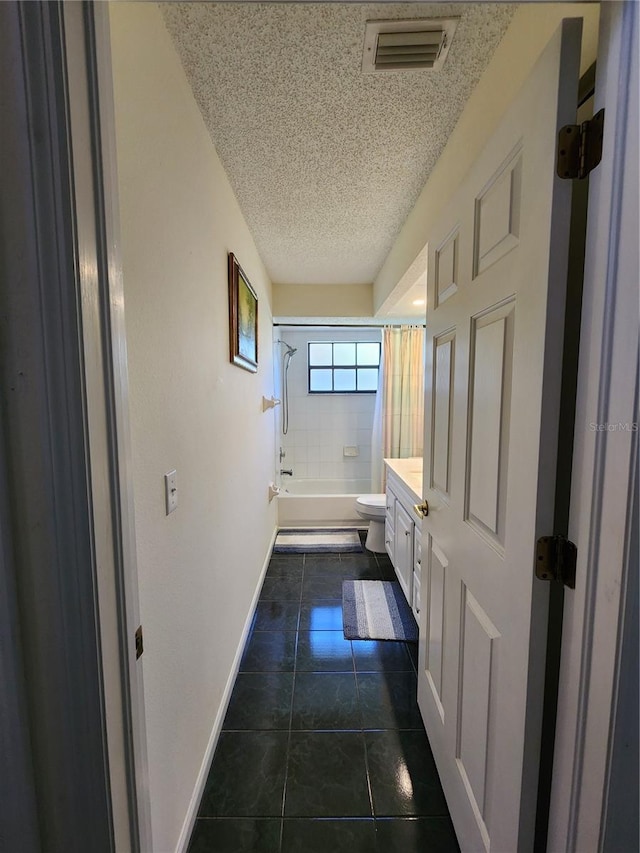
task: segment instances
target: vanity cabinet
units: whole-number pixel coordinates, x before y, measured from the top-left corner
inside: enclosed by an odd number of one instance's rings
[[[420,623],[419,615],[420,611],[421,577],[422,547],[421,546],[422,541],[421,530],[421,526],[419,522],[414,522],[413,568],[413,591],[411,603],[413,612],[417,622]]]
[[[391,465],[400,465],[408,460],[391,460],[387,465],[386,510],[385,527],[385,547],[393,565],[399,584],[419,624],[421,580],[421,527],[414,512],[414,506],[420,499],[409,485]]]
[[[414,523],[409,513],[398,499],[396,500],[395,537],[394,560],[394,566],[398,580],[407,600],[411,604],[413,596],[413,555]]]
[[[395,519],[396,497],[387,485],[386,499],[385,534],[385,548],[392,564],[395,564]]]

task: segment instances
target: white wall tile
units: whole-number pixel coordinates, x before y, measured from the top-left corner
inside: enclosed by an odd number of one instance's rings
[[[311,445],[321,446],[324,442],[324,434],[322,430],[313,428],[308,430],[308,443],[311,447]]]
[[[371,446],[372,436],[372,428],[367,429],[358,429],[357,432],[356,438],[358,445],[363,446]]]
[[[335,453],[329,444],[320,446],[320,461],[329,463],[333,461],[335,457]]]
[[[306,430],[293,430],[291,432],[293,445],[296,447],[306,446],[307,442],[307,434]]]
[[[295,467],[295,478],[365,478],[370,477],[371,437],[376,395],[308,395],[307,343],[311,340],[381,340],[380,329],[299,329],[275,328],[275,338],[281,337],[299,350],[291,360],[288,374],[290,431],[288,436],[280,438],[287,455],[281,467]],[[358,446],[359,456],[354,458],[345,458],[342,453],[345,445]],[[278,364],[282,371],[282,354],[280,351]],[[283,348],[278,345],[277,352]]]

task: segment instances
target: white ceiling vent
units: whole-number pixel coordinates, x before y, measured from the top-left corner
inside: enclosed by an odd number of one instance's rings
[[[383,71],[400,71],[416,69],[440,70],[444,64],[459,18],[370,21],[366,23],[364,50],[362,69],[363,73],[371,73]]]

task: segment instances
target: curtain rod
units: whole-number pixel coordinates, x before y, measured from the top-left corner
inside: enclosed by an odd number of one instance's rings
[[[328,324],[324,323],[320,324],[300,323],[301,324],[291,323],[273,323],[273,327],[294,328],[313,328],[336,329],[360,329],[365,330],[369,328],[383,329],[386,328],[426,328],[426,323],[404,323],[394,324],[388,323],[374,323],[347,325],[343,324]]]

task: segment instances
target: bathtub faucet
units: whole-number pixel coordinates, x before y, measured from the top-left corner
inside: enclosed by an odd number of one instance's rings
[[[283,475],[293,476],[293,470],[291,469],[280,469],[280,474]]]

